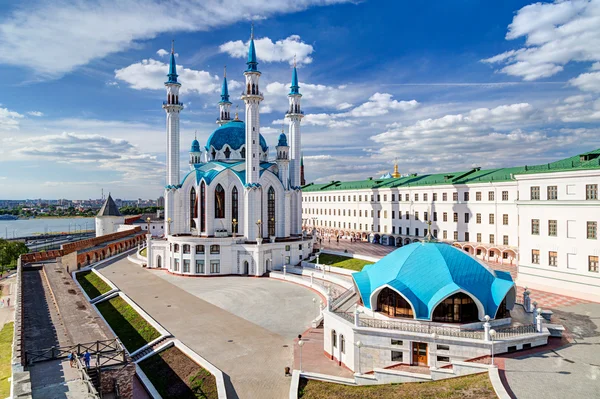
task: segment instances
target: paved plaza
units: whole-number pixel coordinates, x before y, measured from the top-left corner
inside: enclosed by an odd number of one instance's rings
[[[316,312],[311,298],[318,298],[316,294],[303,286],[266,279],[234,277],[190,278],[169,276],[163,271],[149,271],[122,258],[97,269],[107,277],[170,332],[196,352],[222,370],[225,376],[229,398],[267,398],[280,399],[288,396],[290,379],[284,376],[284,367],[292,367],[293,357],[293,337],[305,331]]]

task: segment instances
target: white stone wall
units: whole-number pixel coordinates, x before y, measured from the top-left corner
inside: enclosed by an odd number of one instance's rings
[[[124,216],[96,216],[95,220],[96,238],[104,235],[111,234],[118,231],[119,225],[124,224]]]

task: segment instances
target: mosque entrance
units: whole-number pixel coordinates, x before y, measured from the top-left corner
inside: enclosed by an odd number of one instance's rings
[[[412,347],[413,355],[412,364],[420,366],[427,366],[427,357],[428,347],[427,343],[417,342],[413,342],[413,349]]]
[[[243,266],[243,273],[244,275],[248,275],[249,271],[249,265],[247,261],[244,261]]]

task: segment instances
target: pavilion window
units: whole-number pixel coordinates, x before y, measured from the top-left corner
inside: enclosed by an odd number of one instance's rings
[[[268,232],[269,236],[275,236],[275,189],[271,186],[268,191]]]
[[[236,186],[232,190],[232,203],[231,207],[232,213],[232,232],[234,233],[238,233],[238,223],[239,223],[238,214],[238,191]],[[234,219],[237,223],[233,224]]]
[[[214,203],[215,208],[214,210],[215,212],[215,216],[213,216],[217,219],[221,219],[225,217],[225,193],[223,187],[219,184],[218,184],[215,189],[215,196],[214,194],[215,200],[214,198],[215,204]]]
[[[386,287],[380,293],[377,300],[377,310],[391,317],[414,318],[412,309],[408,301],[395,291]]]
[[[200,225],[201,231],[206,231],[206,200],[205,202],[206,194],[206,185],[204,181],[203,180],[200,186],[200,201],[201,205],[200,208]]]
[[[432,319],[434,322],[457,323],[466,323],[478,321],[478,311],[477,306],[473,299],[467,295],[459,292],[443,300],[434,310]]]

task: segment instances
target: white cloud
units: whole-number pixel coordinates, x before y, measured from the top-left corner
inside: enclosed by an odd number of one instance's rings
[[[339,104],[336,107],[337,110],[344,110],[352,107],[354,105],[346,102],[344,102]]]
[[[164,90],[164,83],[168,69],[168,64],[152,59],[146,59],[115,71],[115,79],[119,80],[128,84],[130,88],[141,90]],[[194,92],[201,94],[213,93],[220,90],[221,80],[217,75],[213,75],[205,71],[186,68],[182,65],[179,65],[177,71],[179,75],[178,81],[182,83],[181,89],[181,93]],[[234,80],[228,80],[228,86],[230,90],[235,89],[240,87],[240,83]]]
[[[600,93],[600,72],[591,72],[589,73],[585,73],[581,74],[577,77],[570,80],[569,83],[574,86],[578,87],[580,90],[592,92],[596,92]]]
[[[600,122],[600,99],[595,98],[590,95],[579,95],[568,97],[561,102],[563,103],[547,110],[549,116],[549,120],[553,121],[557,119],[563,122],[570,123],[585,123]]]
[[[297,64],[308,64],[312,62],[310,55],[314,50],[312,46],[301,41],[300,35],[292,35],[284,39],[273,42],[270,38],[266,37],[254,40],[255,44],[257,58],[259,62],[287,62],[292,64],[295,56]],[[244,43],[240,40],[235,41],[230,41],[223,44],[219,47],[221,52],[228,53],[231,57],[238,58],[246,58],[248,54],[249,41]]]
[[[351,0],[305,0],[290,2],[286,0],[260,0],[249,2],[234,0],[213,1],[197,0],[166,2],[158,0],[125,0],[114,2],[104,0],[86,1],[67,0],[58,2],[50,0],[41,0],[33,7],[18,6],[0,22],[0,63],[30,67],[41,78],[56,78],[94,60],[103,58],[110,54],[129,49],[145,40],[154,38],[162,33],[204,31],[250,19],[254,16],[267,17],[277,14],[292,13],[312,7],[347,2]]]
[[[596,0],[569,0],[550,3],[535,3],[524,7],[519,10],[508,27],[507,40],[512,40],[522,38],[526,39],[524,47],[517,50],[511,50],[483,60],[488,63],[505,65],[499,72],[514,76],[518,76],[529,81],[553,76],[562,71],[565,65],[571,62],[600,62],[600,8]],[[593,68],[598,67],[595,63]]]
[[[307,160],[322,161],[327,160],[331,160],[333,157],[330,155],[314,155],[312,156],[304,156],[304,159]]]
[[[8,110],[7,108],[0,108],[0,130],[18,130],[20,125],[19,120],[23,118],[23,116],[17,112]]]
[[[169,54],[169,51],[168,51],[164,49],[159,49],[156,53],[158,56],[162,58],[163,57]]]
[[[416,108],[419,104],[416,100],[404,101],[392,100],[392,95],[388,93],[375,93],[370,97],[368,101],[346,113],[344,116],[361,117],[367,117],[384,115],[391,111],[399,111],[404,112]]]
[[[40,117],[44,115],[42,112],[38,111],[30,111],[26,113],[31,116]]]

